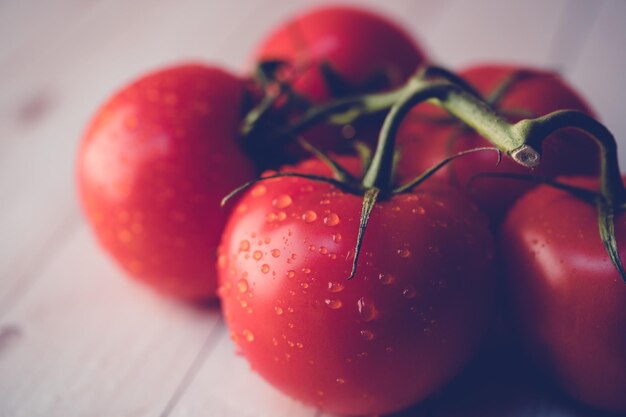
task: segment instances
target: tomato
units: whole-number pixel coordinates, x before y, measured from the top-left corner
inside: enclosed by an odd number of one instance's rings
[[[257,63],[278,59],[288,64],[287,71],[292,90],[314,104],[321,104],[337,98],[389,89],[403,84],[425,60],[425,55],[408,34],[394,23],[375,13],[349,6],[324,6],[304,12],[284,23],[259,44],[250,61]],[[316,126],[305,133],[305,137],[319,148],[326,150],[345,153],[352,150],[348,139],[356,139],[374,146],[382,121],[381,117],[369,116],[344,129],[323,125]],[[286,147],[284,159],[294,161],[311,156],[296,146]],[[329,83],[323,68],[330,69],[333,81]],[[300,116],[296,110],[292,115]]]
[[[591,115],[591,111],[582,98],[555,73],[526,67],[499,65],[483,65],[461,71],[460,75],[487,98],[508,79],[519,74],[524,74],[509,86],[495,106],[509,121],[517,121],[523,118],[537,117],[560,109],[579,110]],[[397,139],[400,152],[398,172],[420,172],[436,163],[448,155],[476,147],[489,146],[488,142],[477,134],[456,124],[436,122],[432,119],[446,117],[444,112],[424,106],[417,106],[407,117],[400,129]],[[550,177],[573,174],[587,175],[598,173],[597,146],[582,133],[571,129],[558,132],[545,142],[541,165],[534,170],[532,174]],[[469,195],[494,219],[501,219],[515,200],[533,186],[521,181],[484,178],[473,182]],[[492,153],[482,152],[472,154],[457,160],[441,171],[439,175],[466,189],[471,178],[481,172],[532,173],[505,156],[497,167],[497,157]]]
[[[510,294],[524,339],[531,350],[569,394],[580,401],[602,409],[622,413],[626,413],[626,287],[609,258],[599,235],[596,208],[564,192],[545,186],[539,186],[520,199],[511,210],[502,226],[501,245],[506,256],[507,277],[510,288]],[[615,231],[621,258],[626,259],[626,216],[620,212],[615,219]],[[596,180],[584,178],[567,179],[570,184],[590,189],[598,190]]]
[[[401,85],[424,61],[424,54],[407,33],[394,23],[377,14],[354,7],[346,6],[326,6],[305,12],[286,22],[274,31],[268,38],[261,42],[254,54],[253,62],[279,60],[287,62],[295,73],[293,85],[294,90],[314,102],[324,102],[338,95],[325,81],[321,66],[328,65],[337,76],[351,87],[353,91],[339,91],[345,93],[363,92],[377,76],[381,79],[371,87],[392,87]]]
[[[453,377],[472,355],[481,337],[491,310],[494,284],[492,270],[493,246],[488,224],[483,214],[464,197],[446,187],[423,184],[411,193],[392,196],[375,204],[364,236],[356,276],[349,281],[363,197],[347,193],[331,185],[293,177],[283,177],[258,183],[243,196],[228,221],[219,250],[218,267],[223,312],[233,339],[254,370],[279,389],[298,400],[332,412],[354,415],[386,413],[403,408],[429,395]],[[317,160],[306,162],[295,168],[301,172],[329,175]]]
[[[215,251],[228,213],[219,206],[220,199],[233,188],[255,176],[254,168],[236,143],[244,85],[243,81],[217,68],[191,64],[172,67],[150,74],[121,89],[97,112],[83,136],[77,158],[77,182],[84,213],[101,245],[130,275],[162,292],[178,297],[199,299],[213,296],[216,288]]]

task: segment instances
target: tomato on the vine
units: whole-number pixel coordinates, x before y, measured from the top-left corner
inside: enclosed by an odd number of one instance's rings
[[[366,229],[354,278],[349,281],[363,198],[329,184],[296,177],[282,177],[259,182],[241,197],[227,224],[219,250],[218,269],[223,311],[233,339],[254,369],[275,386],[294,398],[329,411],[354,415],[386,413],[403,408],[429,395],[453,377],[474,352],[490,315],[494,284],[492,270],[493,247],[487,219],[469,200],[448,188],[426,183],[411,192],[383,198],[375,204]],[[314,160],[303,163],[294,170],[310,174],[330,174],[320,161]],[[353,166],[359,163],[353,159],[343,161]]]
[[[506,262],[506,274],[514,309],[526,344],[565,390],[573,397],[592,406],[615,412],[626,413],[626,287],[605,249],[598,232],[598,214],[595,207],[563,191],[541,185],[525,195],[514,205],[502,226],[501,243]],[[622,259],[626,259],[626,216],[623,212],[615,216],[615,232]],[[571,185],[598,190],[597,180],[582,178],[561,179]]]
[[[401,86],[425,61],[425,56],[421,49],[405,31],[393,22],[376,13],[349,6],[325,6],[304,12],[284,23],[260,43],[251,60],[255,64],[278,60],[286,64],[281,73],[295,94],[313,105],[320,105],[335,99],[361,94],[377,92]],[[382,121],[380,115],[372,115],[360,119],[350,126],[340,128],[323,124],[315,126],[305,133],[306,138],[320,149],[344,153],[352,151],[350,139],[356,139],[374,146]],[[308,154],[297,147],[292,146],[283,149],[286,159],[293,161],[307,158]],[[297,117],[300,113],[299,107],[295,104],[294,111],[287,114]]]
[[[233,188],[255,176],[255,169],[236,143],[245,82],[217,68],[190,64],[172,67],[148,75],[121,89],[97,112],[82,138],[77,159],[77,176],[80,199],[86,216],[100,243],[129,274],[165,293],[179,297],[196,299],[214,296],[216,287],[215,252],[228,212],[219,207],[219,200]]]
[[[471,85],[509,121],[513,121],[540,116],[561,109],[577,110],[594,115],[583,99],[555,73],[526,67],[499,65],[480,65],[462,71],[458,74]],[[476,153],[455,161],[439,173],[440,177],[447,176],[452,183],[466,189],[476,174],[483,172],[531,173],[548,177],[575,174],[585,175],[598,173],[597,147],[585,134],[572,129],[567,129],[552,135],[550,139],[544,142],[541,165],[533,171],[518,164],[505,156],[497,166],[497,157],[489,153]],[[412,173],[424,170],[447,156],[464,150],[482,146],[489,146],[488,142],[479,135],[451,119],[441,110],[425,105],[419,105],[409,114],[400,129],[397,140],[400,154],[398,169],[400,175],[405,172]],[[512,180],[482,178],[471,183],[469,194],[492,218],[502,218],[510,205],[521,195],[532,188],[533,184]]]
[[[262,41],[254,54],[253,62],[257,63],[265,61],[278,60],[286,62],[293,73],[293,89],[306,98],[315,102],[323,102],[338,96],[367,92],[373,89],[390,88],[401,85],[424,61],[424,54],[411,38],[403,29],[378,14],[354,7],[346,6],[326,6],[302,13],[280,26],[266,39]],[[330,71],[338,78],[329,80],[323,71]]]

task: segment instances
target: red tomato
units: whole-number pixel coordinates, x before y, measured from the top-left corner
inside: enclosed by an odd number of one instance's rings
[[[499,65],[483,65],[464,70],[459,74],[487,98],[508,78],[519,72],[527,73],[511,85],[496,105],[497,109],[510,121],[517,121],[523,118],[536,117],[561,109],[571,109],[593,114],[582,98],[554,73],[530,68]],[[562,130],[545,142],[541,165],[532,172],[505,157],[496,168],[497,156],[488,152],[476,153],[460,158],[441,171],[438,175],[448,177],[451,182],[465,188],[472,177],[481,172],[496,172],[529,173],[550,177],[566,174],[595,174],[598,169],[597,145],[582,133],[574,130]],[[448,155],[476,147],[490,146],[488,142],[477,134],[450,123],[446,125],[425,121],[424,118],[445,117],[445,113],[418,105],[409,115],[401,127],[397,139],[401,157],[397,168],[401,176],[423,171]],[[497,179],[481,179],[474,182],[470,195],[494,219],[501,219],[510,205],[522,194],[534,186],[521,181]]]
[[[400,85],[424,62],[424,55],[408,34],[394,23],[377,14],[353,7],[345,6],[328,6],[307,11],[286,22],[261,43],[254,54],[253,61],[281,60],[287,62],[295,73],[294,89],[308,99],[318,102],[326,101],[335,95],[328,87],[321,72],[321,66],[327,64],[344,81],[354,87],[354,92],[361,90],[377,75],[384,76],[383,85],[387,88]]]
[[[252,61],[256,63],[269,60],[280,60],[288,63],[292,88],[300,95],[318,105],[336,98],[398,87],[406,81],[425,60],[423,52],[405,31],[392,22],[377,14],[350,6],[327,6],[305,12],[286,22],[261,43],[254,54]],[[339,152],[348,152],[352,150],[348,139],[355,139],[375,145],[382,118],[370,115],[345,129],[319,125],[305,133],[305,137],[319,148]],[[285,158],[293,161],[311,156],[295,145],[285,149]],[[338,78],[330,87],[325,80],[322,68],[326,64]]]
[[[244,88],[243,81],[219,69],[197,65],[181,65],[150,74],[130,84],[117,93],[98,111],[85,132],[77,157],[77,175],[80,198],[86,216],[102,246],[134,277],[165,293],[184,298],[203,298],[213,296],[216,287],[215,252],[228,212],[219,207],[219,200],[235,187],[255,176],[254,168],[235,143]]]
[[[492,265],[493,245],[486,219],[468,200],[446,188],[422,187],[409,194],[397,195],[375,204],[365,235],[356,276],[349,280],[363,197],[344,192],[330,185],[299,178],[279,178],[259,183],[242,197],[227,224],[219,251],[218,266],[223,311],[233,339],[254,369],[275,386],[294,398],[328,411],[353,415],[386,413],[403,408],[429,395],[453,377],[473,353],[484,329],[491,307],[493,284]],[[328,173],[318,161],[308,161],[297,169],[310,173]]]
[[[599,236],[596,208],[564,192],[545,186],[540,186],[527,194],[516,203],[503,224],[501,245],[506,256],[507,276],[515,308],[524,338],[537,357],[553,374],[558,383],[576,399],[599,408],[622,413],[626,412],[626,287],[609,258]],[[622,259],[626,259],[626,216],[621,212],[615,219],[616,236]],[[567,179],[570,184],[597,190],[597,184],[593,179]]]

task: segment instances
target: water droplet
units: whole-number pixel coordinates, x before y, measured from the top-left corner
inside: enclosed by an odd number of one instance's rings
[[[268,264],[263,264],[261,267],[261,272],[266,274],[267,273],[270,271],[270,268]]]
[[[328,250],[327,248],[322,246],[323,247],[320,247],[318,252],[323,255],[324,255],[328,254]]]
[[[263,240],[265,244],[269,244],[271,242],[271,238],[269,237],[265,237],[267,238],[263,238],[265,239]]]
[[[374,339],[375,335],[372,331],[368,330],[361,330],[360,333],[363,339],[367,341],[370,341]]]
[[[279,211],[277,214],[277,219],[282,222],[283,221],[287,218],[287,214],[283,211]]]
[[[258,250],[257,250],[253,252],[253,258],[258,261],[259,260],[263,257],[263,255],[262,251]]]
[[[287,276],[288,278],[292,278],[295,277],[295,271],[291,270],[287,271]]]
[[[328,199],[325,199],[320,201],[320,205],[327,205],[331,203],[332,202]]]
[[[281,255],[281,251],[278,249],[274,249],[271,251],[271,255],[276,258],[280,256]]]
[[[276,307],[275,305],[274,310],[277,315],[282,315],[284,312],[282,308],[283,307],[277,306]]]
[[[244,278],[243,278],[238,281],[237,286],[239,292],[244,293],[248,291],[249,287],[248,281]]]
[[[398,255],[403,258],[407,258],[411,256],[411,253],[409,249],[407,248],[402,248],[397,251]]]
[[[278,218],[277,214],[273,212],[271,212],[267,214],[266,218],[266,222],[270,223],[276,221]]]
[[[300,349],[302,349],[304,347],[303,343],[299,342],[296,342],[296,347]]]
[[[304,274],[308,274],[311,273],[311,269],[307,267],[303,268],[302,267],[302,271]]]
[[[424,215],[426,212],[426,211],[423,207],[419,206],[413,209],[412,210],[413,213],[416,213],[420,215]]]
[[[413,286],[409,286],[405,288],[404,288],[402,292],[402,294],[405,298],[410,299],[414,298],[417,294],[417,293],[414,287]]]
[[[238,213],[243,213],[247,211],[248,209],[248,208],[247,204],[241,204],[237,206],[236,211]]]
[[[306,282],[301,282],[300,284],[301,288],[305,289],[309,288],[309,284]]]
[[[342,385],[346,383],[346,380],[343,378],[337,378],[336,381],[338,384]]]
[[[385,352],[389,354],[393,352],[394,348],[393,350],[393,347],[389,346],[385,348]]]
[[[390,285],[394,283],[395,283],[396,279],[395,278],[392,274],[385,274],[381,273],[380,275],[379,273],[379,278],[380,282],[384,285]]]
[[[339,216],[335,213],[330,213],[329,215],[324,218],[324,224],[327,226],[333,226],[337,225],[340,221],[340,220]]]
[[[358,311],[361,319],[367,322],[373,320],[378,316],[378,312],[375,306],[371,300],[365,297],[361,297],[357,302]]]
[[[221,254],[218,256],[218,260],[217,264],[220,269],[222,269],[226,268],[228,263],[227,256],[223,254]]]
[[[250,247],[250,242],[247,240],[243,240],[240,242],[239,251],[248,251]]]
[[[291,196],[284,194],[283,194],[275,198],[272,202],[273,206],[280,209],[285,208],[291,205],[292,204],[292,200]]]
[[[396,212],[402,211],[400,210],[402,209],[398,206],[393,206],[395,207],[392,207],[391,211]]]
[[[341,241],[342,239],[342,235],[339,233],[335,233],[337,234],[333,234],[332,239],[333,237],[333,241],[337,243]]]
[[[278,341],[274,336],[272,339],[272,343],[274,346],[278,346]]]
[[[328,282],[328,291],[332,293],[336,293],[340,292],[344,289],[344,285],[338,282]]]
[[[308,248],[308,250],[313,252],[313,251],[317,250],[316,249],[315,245],[309,245]]]
[[[130,231],[123,229],[124,230],[120,230],[118,234],[118,238],[121,242],[126,243],[130,242],[132,239],[132,235]]]
[[[257,197],[265,195],[267,191],[267,188],[263,185],[256,185],[251,191],[251,195],[255,197]]]
[[[244,329],[242,333],[244,337],[247,342],[251,342],[254,341],[254,335],[250,330],[246,329]]]
[[[332,309],[338,309],[342,307],[342,303],[341,300],[337,299],[325,299],[324,301],[327,306]]]
[[[307,210],[306,212],[302,214],[302,218],[305,222],[309,223],[314,222],[317,218],[317,214],[316,212],[311,210]]]

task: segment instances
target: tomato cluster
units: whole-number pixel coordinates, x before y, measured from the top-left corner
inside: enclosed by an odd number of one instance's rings
[[[86,216],[103,248],[133,277],[170,296],[198,301],[219,295],[232,338],[255,371],[288,395],[324,410],[351,415],[386,413],[399,410],[431,395],[452,379],[476,352],[500,305],[512,305],[510,325],[529,351],[563,389],[581,402],[610,411],[626,413],[626,289],[620,275],[620,249],[626,235],[626,219],[621,212],[626,193],[617,172],[614,148],[582,97],[554,73],[527,67],[486,64],[452,74],[428,65],[421,47],[396,24],[376,14],[352,7],[326,7],[304,13],[278,27],[252,54],[254,67],[242,76],[200,63],[182,64],[150,73],[120,90],[104,104],[87,127],[77,155],[78,192]],[[538,168],[530,172],[491,132],[498,127],[542,158]],[[485,118],[469,121],[445,100],[460,100]],[[403,113],[410,90],[440,104],[419,104]],[[491,142],[513,155],[513,159],[475,150]],[[234,189],[233,201],[220,208],[220,200]]]

